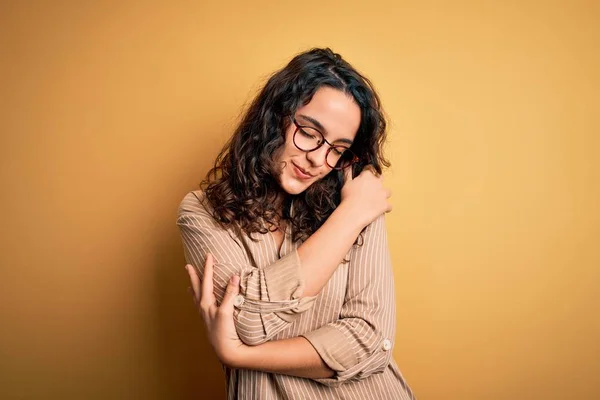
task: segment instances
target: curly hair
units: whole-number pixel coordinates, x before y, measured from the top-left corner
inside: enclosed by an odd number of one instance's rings
[[[268,233],[267,227],[277,226],[282,218],[292,225],[293,241],[304,241],[322,225],[341,202],[341,189],[343,185],[343,171],[334,170],[299,194],[284,196],[282,212],[274,206],[281,190],[276,178],[280,168],[274,160],[276,152],[285,142],[285,133],[290,123],[290,118],[300,106],[308,104],[317,90],[324,86],[334,88],[352,96],[361,111],[360,125],[351,149],[361,160],[352,166],[354,176],[360,173],[365,166],[371,164],[377,173],[381,174],[383,168],[391,166],[383,154],[382,148],[386,138],[386,121],[379,98],[371,82],[354,68],[338,54],[329,49],[315,48],[297,55],[282,69],[272,75],[246,111],[232,136],[217,157],[213,166],[199,186],[205,192],[204,200],[209,202],[212,215],[223,226],[234,224],[252,238],[252,233]]]

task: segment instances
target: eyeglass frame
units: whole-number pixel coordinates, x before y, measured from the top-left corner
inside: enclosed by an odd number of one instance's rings
[[[326,142],[329,147],[326,153],[325,158],[325,164],[332,169],[338,170],[340,171],[346,169],[361,160],[349,147],[346,148],[345,146],[332,144],[326,140],[323,133],[318,129],[314,127],[305,125],[300,125],[297,121],[294,116],[290,116],[290,119],[295,126],[295,130],[292,139],[294,145],[301,151],[308,153],[318,150],[321,146],[322,147]],[[305,150],[299,147],[296,143],[295,139],[297,132],[303,128],[309,128],[316,131],[321,135],[322,141],[318,146],[311,150]],[[349,151],[353,157],[347,166],[340,168],[333,167],[328,163],[327,159],[329,154],[334,147],[344,147],[347,149],[344,151]]]

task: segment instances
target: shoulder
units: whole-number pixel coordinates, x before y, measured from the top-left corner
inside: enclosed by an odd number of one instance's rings
[[[217,222],[212,213],[212,208],[205,194],[200,190],[195,190],[186,194],[180,203],[177,216],[176,223],[183,237],[184,242],[191,248],[195,248],[195,246],[211,246],[214,251],[214,246],[231,251],[238,249],[241,245],[237,238],[238,233],[234,226],[224,226]]]
[[[212,215],[212,210],[209,203],[206,199],[205,193],[201,190],[196,190],[187,193],[181,201],[179,205],[177,216],[180,223],[183,220],[188,220],[191,218],[197,221],[202,221],[207,224],[213,225],[217,224]]]
[[[187,212],[204,212],[208,211],[205,207],[205,203],[207,203],[205,200],[205,193],[201,190],[196,190],[190,192],[186,194],[180,203],[179,208],[179,214]]]
[[[193,226],[196,230],[200,229],[207,232],[216,232],[227,231],[231,234],[240,234],[239,229],[236,224],[222,225],[215,217],[212,206],[205,193],[201,190],[195,190],[186,194],[180,203],[177,215],[177,224],[181,227],[188,227]]]

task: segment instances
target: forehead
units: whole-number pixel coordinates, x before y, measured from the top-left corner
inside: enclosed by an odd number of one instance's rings
[[[322,87],[317,90],[309,103],[300,107],[297,111],[296,116],[299,123],[317,127],[330,140],[346,139],[353,141],[360,125],[361,114],[360,108],[351,95],[335,89],[327,87]],[[320,127],[310,120],[313,120],[322,126]]]

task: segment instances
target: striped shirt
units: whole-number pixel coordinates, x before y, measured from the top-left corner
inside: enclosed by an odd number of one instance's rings
[[[240,293],[235,300],[234,320],[240,340],[249,345],[257,345],[265,342],[302,336],[309,341],[329,368],[336,372],[332,378],[311,379],[251,370],[225,368],[228,399],[252,400],[301,399],[353,399],[357,400],[414,399],[413,393],[405,381],[392,357],[395,334],[395,293],[384,216],[383,214],[366,228],[362,246],[352,246],[346,257],[349,262],[340,264],[320,293],[312,297],[302,297],[303,283],[300,272],[301,266],[297,250],[300,243],[291,241],[290,223],[279,250],[273,234],[254,233],[249,236],[239,229],[221,227],[203,205],[203,192],[195,191],[186,195],[179,207],[177,223],[183,240],[186,261],[196,267],[201,279],[207,252],[215,257],[214,278],[215,296],[220,304],[230,277],[235,274],[240,276]]]

